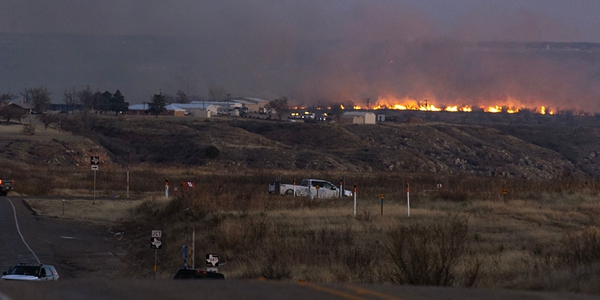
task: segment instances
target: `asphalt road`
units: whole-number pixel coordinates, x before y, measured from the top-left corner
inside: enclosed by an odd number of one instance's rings
[[[98,229],[70,221],[36,216],[26,207],[21,198],[15,197],[0,197],[0,268],[4,270],[18,262],[37,262],[36,256],[42,262],[55,265],[62,278],[56,282],[26,282],[0,281],[0,300],[57,299],[110,299],[127,300],[150,299],[252,299],[271,300],[280,299],[291,300],[298,299],[397,300],[459,299],[464,300],[488,299],[501,300],[555,300],[570,299],[577,300],[600,299],[600,297],[563,293],[478,289],[465,289],[387,285],[328,284],[304,282],[287,282],[255,280],[194,281],[119,279],[110,279],[108,275],[122,267],[119,257],[123,254],[104,239],[105,233]],[[18,223],[18,230],[11,202],[15,207]]]

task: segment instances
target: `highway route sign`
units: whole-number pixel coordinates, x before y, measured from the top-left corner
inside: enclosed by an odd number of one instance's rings
[[[156,238],[151,238],[151,248],[154,249],[161,249],[162,245],[162,242],[160,237],[154,237]]]
[[[152,230],[152,232],[151,237],[154,238],[158,238],[162,237],[162,230]]]
[[[218,255],[214,254],[207,254],[206,257],[206,266],[209,267],[218,267],[219,259]]]
[[[96,171],[100,168],[98,166],[99,164],[99,156],[91,156],[91,170]]]

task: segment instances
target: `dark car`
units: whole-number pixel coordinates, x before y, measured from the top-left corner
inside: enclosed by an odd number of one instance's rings
[[[206,279],[210,280],[214,279],[219,280],[224,280],[225,278],[224,274],[219,273],[215,272],[210,272],[205,270],[195,269],[178,269],[176,273],[173,278],[174,279]]]

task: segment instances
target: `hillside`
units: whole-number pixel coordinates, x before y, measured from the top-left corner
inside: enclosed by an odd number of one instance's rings
[[[509,125],[505,124],[484,126],[441,123],[408,124],[404,123],[385,123],[369,126],[329,123],[292,123],[259,120],[214,118],[207,120],[168,117],[154,118],[101,116],[89,120],[85,130],[74,121],[64,121],[62,126],[76,132],[69,133],[38,129],[34,138],[17,133],[2,133],[0,140],[3,145],[0,155],[6,159],[40,165],[58,165],[87,164],[91,154],[100,155],[105,162],[122,165],[131,164],[167,164],[204,165],[258,169],[313,170],[347,172],[367,171],[452,174],[465,173],[486,176],[500,176],[535,179],[556,178],[563,176],[600,176],[600,129],[593,127],[573,127]],[[23,125],[12,124],[1,128],[18,128]]]

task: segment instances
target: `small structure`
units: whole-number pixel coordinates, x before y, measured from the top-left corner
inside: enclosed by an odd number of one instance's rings
[[[231,101],[242,104],[245,112],[250,113],[266,113],[266,111],[265,107],[268,103],[270,101],[264,99],[256,98],[243,97],[239,97],[239,98],[234,99]]]
[[[340,123],[365,124],[376,124],[376,116],[374,113],[366,111],[348,111],[350,112],[345,112],[340,118]]]
[[[32,114],[35,107],[34,105],[27,100],[23,98],[19,99],[16,99],[9,102],[8,105],[11,106],[16,107],[22,110],[23,110],[23,114]]]
[[[129,106],[129,110],[125,114],[132,115],[142,115],[146,114],[150,115],[151,114],[147,113],[148,108],[148,104],[144,104],[134,104]],[[169,105],[165,106],[166,110],[160,114],[159,115],[183,116],[185,115],[185,110],[173,105]]]
[[[200,102],[196,103],[189,103],[185,104],[177,103],[171,105],[186,110],[186,115],[190,115],[195,117],[206,118],[217,115],[219,106],[210,103],[204,102],[204,103]]]

